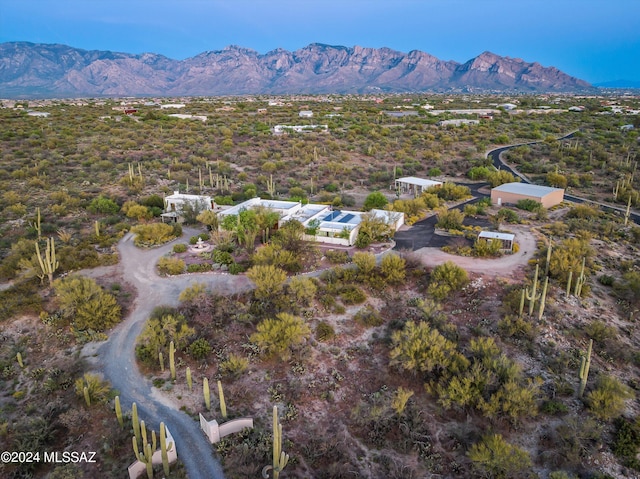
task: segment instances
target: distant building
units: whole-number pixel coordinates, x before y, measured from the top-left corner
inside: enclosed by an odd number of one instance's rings
[[[207,122],[207,116],[201,115],[181,114],[170,114],[167,116],[180,119],[188,119],[199,120],[203,122]]]
[[[208,210],[213,210],[215,206],[214,202],[210,196],[195,195],[187,194],[182,194],[175,190],[173,194],[165,197],[165,212],[161,214],[162,221],[175,222],[182,222],[183,220],[182,214],[185,207],[188,203],[192,207],[201,211]]]
[[[310,110],[303,110],[299,112],[299,117],[304,118],[312,118],[313,116],[313,112]]]
[[[50,116],[50,113],[48,112],[36,111],[28,111],[27,114],[29,116],[37,117],[46,118]]]
[[[531,199],[540,203],[543,207],[548,208],[560,204],[564,199],[564,189],[516,182],[503,184],[491,190],[491,197],[492,203],[499,206],[504,205],[514,205],[519,201],[525,199]]]
[[[272,129],[273,133],[277,135],[281,134],[290,133],[307,133],[319,131],[326,132],[328,131],[328,125],[312,124],[314,125],[275,125]]]
[[[409,116],[417,116],[418,112],[413,110],[410,110],[406,111],[384,111],[383,113],[387,115],[388,116],[398,118]]]
[[[480,121],[478,120],[464,119],[452,119],[450,120],[442,120],[437,123],[438,126],[453,126],[472,125],[476,125],[480,123]]]
[[[395,189],[401,194],[406,193],[410,193],[415,196],[419,196],[428,189],[432,187],[438,187],[442,185],[442,182],[433,180],[414,177],[404,177],[395,180]]]
[[[167,109],[171,108],[178,109],[183,108],[187,105],[183,104],[164,104],[160,105],[161,110],[162,109]]]

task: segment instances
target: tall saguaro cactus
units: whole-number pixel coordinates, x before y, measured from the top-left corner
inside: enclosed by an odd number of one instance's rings
[[[59,263],[56,258],[55,246],[55,242],[54,238],[46,238],[46,244],[47,244],[44,257],[42,256],[37,240],[35,244],[37,257],[41,272],[38,276],[41,281],[47,276],[50,286],[53,281],[53,275],[59,266]]]
[[[169,347],[169,357],[170,367],[171,379],[175,381],[176,379],[175,355],[175,345],[173,341],[171,341]]]
[[[538,280],[539,270],[539,266],[537,263],[536,266],[533,282],[530,290],[526,287],[526,297],[529,302],[529,316],[532,316],[534,311],[535,303],[541,297],[541,293],[537,293]]]
[[[217,383],[219,398],[221,414],[223,418],[223,419],[227,419],[226,401],[225,400],[222,384],[220,380],[218,380]]]
[[[135,439],[139,442],[141,441],[141,437],[140,424],[137,410],[137,406],[135,402],[133,403],[132,404],[132,423]]]
[[[115,396],[115,411],[118,422],[120,426],[120,427],[124,427],[124,422],[123,417],[120,400],[119,396]]]
[[[191,393],[193,384],[192,381],[192,376],[190,367],[187,367],[186,370],[186,379],[189,391],[190,391]]]
[[[210,411],[211,410],[210,391],[209,385],[208,378],[205,377],[203,380],[203,392],[206,409]]]
[[[544,312],[546,301],[547,291],[549,279],[549,277],[547,276],[544,283],[539,305],[538,318],[539,322],[542,319]]]
[[[581,357],[581,364],[579,374],[580,382],[580,386],[579,390],[578,397],[582,397],[583,396],[587,381],[590,367],[593,340],[590,339],[586,355]]]
[[[287,464],[289,459],[289,455],[282,451],[282,425],[279,423],[277,406],[273,406],[273,465],[272,463],[273,470],[273,479],[279,479],[279,474]]]
[[[581,270],[579,275],[576,280],[574,291],[574,295],[577,297],[581,297],[582,288],[586,280],[585,273],[584,275],[585,266],[585,262],[586,258],[584,256],[582,260]]]
[[[171,442],[167,444],[166,430],[165,425],[162,421],[160,424],[160,446],[163,469],[165,476],[169,476],[169,467],[168,452],[173,448],[173,443]]]

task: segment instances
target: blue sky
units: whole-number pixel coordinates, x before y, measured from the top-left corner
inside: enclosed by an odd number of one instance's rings
[[[405,52],[416,49],[424,51],[444,60],[466,61],[485,51],[557,67],[567,73],[593,83],[621,79],[640,81],[640,0],[236,0],[0,0],[0,42],[25,41],[40,43],[60,43],[80,48],[119,51],[131,53],[154,52],[176,59],[183,59],[207,50],[218,50],[232,44],[254,49],[261,53],[280,47],[294,51],[314,42],[345,46],[388,47]]]

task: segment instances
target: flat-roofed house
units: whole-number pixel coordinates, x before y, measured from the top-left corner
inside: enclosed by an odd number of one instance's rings
[[[419,196],[428,189],[432,187],[437,187],[442,186],[443,182],[415,177],[404,177],[395,180],[395,185],[396,191],[400,192],[400,194],[406,193],[410,193],[415,196]]]
[[[486,231],[481,231],[478,236],[478,240],[483,239],[488,241],[492,241],[496,240],[501,242],[501,250],[510,252],[513,251],[513,246],[515,238],[514,234],[498,232]]]
[[[187,203],[191,207],[199,211],[209,210],[213,210],[215,206],[214,202],[210,196],[195,195],[187,194],[182,194],[178,191],[174,191],[174,194],[165,197],[165,212],[161,214],[162,221],[175,222],[180,222],[183,220],[182,213]]]
[[[549,208],[559,204],[564,200],[564,189],[532,184],[514,182],[500,185],[491,190],[491,199],[493,204],[498,205],[514,205],[519,201],[525,199],[531,199],[540,203],[546,208]]]

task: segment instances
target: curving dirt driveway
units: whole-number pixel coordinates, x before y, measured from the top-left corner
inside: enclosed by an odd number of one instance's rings
[[[212,446],[200,429],[199,422],[182,412],[167,398],[158,393],[151,383],[138,369],[135,358],[135,341],[154,308],[160,305],[177,306],[179,294],[187,287],[197,282],[205,284],[210,290],[226,294],[243,291],[252,288],[252,283],[244,276],[238,276],[206,273],[187,275],[171,278],[160,278],[155,271],[157,260],[172,249],[174,242],[152,250],[141,250],[133,245],[133,236],[130,232],[119,243],[120,263],[113,267],[97,268],[82,274],[97,277],[113,271],[120,271],[123,280],[136,288],[137,295],[130,313],[126,319],[114,329],[106,342],[97,344],[91,343],[84,348],[83,355],[94,365],[94,369],[101,371],[119,393],[124,410],[129,410],[135,400],[141,419],[157,430],[161,421],[165,422],[175,439],[178,455],[184,464],[190,479],[224,479],[221,466],[212,453]],[[185,235],[198,232],[185,230]]]
[[[430,247],[421,248],[410,254],[419,258],[422,264],[428,267],[433,267],[450,260],[469,272],[481,274],[496,277],[504,277],[521,278],[522,276],[519,272],[520,268],[526,265],[529,260],[533,257],[536,250],[536,236],[526,227],[509,225],[509,230],[516,235],[516,242],[520,244],[520,249],[518,253],[507,255],[493,259],[485,259],[470,257],[466,257],[449,254],[438,248]]]

